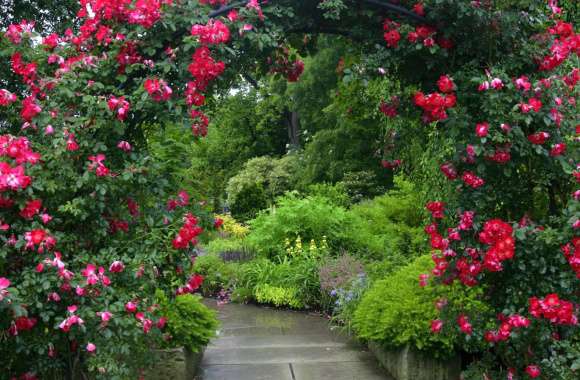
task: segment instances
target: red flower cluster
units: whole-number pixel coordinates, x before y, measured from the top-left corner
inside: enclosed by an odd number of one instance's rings
[[[137,47],[135,43],[131,41],[127,41],[120,49],[116,59],[119,65],[118,72],[124,74],[126,66],[141,62],[144,59],[137,53]]]
[[[202,285],[204,278],[204,277],[198,274],[194,274],[196,275],[191,276],[186,285],[177,289],[176,294],[177,295],[181,295],[195,292]]]
[[[519,328],[528,327],[530,324],[530,320],[520,315],[515,314],[506,318],[503,314],[500,314],[499,318],[501,322],[499,329],[495,331],[487,331],[484,335],[485,340],[491,343],[495,343],[508,340],[511,335],[512,328]]]
[[[40,229],[36,229],[29,232],[26,232],[24,236],[26,242],[25,249],[30,250],[37,248],[38,253],[43,253],[45,249],[49,251],[53,249],[56,244],[56,239],[48,234],[46,230]]]
[[[484,185],[485,181],[474,173],[470,171],[465,171],[462,175],[461,180],[467,185],[473,188],[474,189],[478,188]]]
[[[561,142],[561,143],[554,144],[551,149],[549,154],[553,157],[561,155],[565,153],[567,147],[565,143]]]
[[[175,249],[186,249],[191,245],[195,246],[197,243],[196,237],[204,230],[197,224],[198,220],[191,214],[189,213],[184,216],[184,225],[180,230],[177,236],[173,239],[172,244]]]
[[[536,378],[540,376],[541,375],[541,371],[539,366],[535,365],[528,365],[525,370],[526,373],[532,378]]]
[[[118,98],[112,95],[107,102],[109,110],[117,114],[117,120],[124,121],[128,114],[129,108],[130,110],[130,105],[128,101],[122,96]]]
[[[501,147],[497,147],[496,149],[492,155],[487,155],[486,158],[491,161],[493,161],[499,164],[503,164],[509,162],[511,159],[510,146],[511,145],[507,144],[505,146]]]
[[[548,295],[543,299],[538,299],[536,296],[529,299],[529,313],[536,318],[544,318],[550,320],[552,323],[562,325],[575,325],[579,322],[575,313],[575,307],[570,301],[561,300],[557,294],[553,293]]]
[[[399,159],[391,160],[387,160],[383,159],[382,161],[381,159],[381,166],[386,169],[390,169],[393,170],[399,167],[402,163],[403,162]]]
[[[37,322],[37,318],[31,318],[23,316],[19,316],[21,317],[16,318],[13,322],[8,330],[8,334],[11,336],[15,336],[19,335],[19,332],[32,330],[36,326]]]
[[[488,270],[494,272],[503,270],[501,262],[510,259],[512,259],[515,253],[515,241],[513,237],[513,229],[511,225],[499,219],[493,219],[486,222],[484,225],[483,231],[479,233],[479,240],[483,243],[491,246],[486,253],[483,262],[484,267]]]
[[[227,26],[218,20],[210,19],[206,25],[197,24],[192,26],[191,33],[192,36],[198,36],[201,43],[206,45],[209,44],[216,44],[227,43],[230,38],[230,32]]]
[[[483,123],[476,124],[476,127],[475,132],[477,136],[482,138],[487,137],[489,130],[489,123],[485,122]]]
[[[384,101],[381,101],[379,108],[382,113],[386,116],[391,118],[397,116],[397,109],[399,105],[399,99],[397,96],[393,96],[388,103]]]
[[[427,123],[440,120],[445,120],[448,116],[446,110],[455,106],[456,102],[456,98],[455,94],[447,92],[456,87],[455,86],[449,77],[444,76],[438,81],[439,88],[444,90],[445,94],[437,93],[426,95],[422,92],[415,93],[413,100],[415,105],[423,109],[423,121]]]
[[[384,36],[383,34],[384,39],[387,43],[387,46],[390,47],[396,48],[401,38],[400,32],[398,30],[400,24],[389,19],[386,19],[383,24]]]
[[[209,120],[205,114],[198,110],[192,108],[190,115],[193,121],[191,129],[194,136],[206,136],[209,123]]]
[[[481,261],[479,259],[479,252],[474,249],[467,249],[471,257],[469,258],[463,257],[457,260],[456,265],[456,269],[458,273],[458,277],[461,282],[465,285],[471,287],[477,284],[476,276],[481,273],[482,267]]]
[[[548,30],[549,32],[554,35],[560,38],[555,38],[550,48],[550,54],[543,58],[540,63],[540,70],[552,70],[560,65],[573,53],[580,55],[580,35],[575,33],[572,25],[568,23],[558,20],[556,25]]]
[[[27,202],[25,206],[20,212],[20,216],[24,218],[25,219],[32,219],[35,215],[39,213],[42,206],[42,201],[39,199],[35,199],[37,200],[32,200]]]
[[[43,110],[38,104],[36,99],[33,95],[25,98],[22,102],[22,109],[20,114],[23,120],[27,122],[31,122],[33,118],[39,114]]]
[[[104,286],[109,286],[111,282],[109,278],[105,274],[105,270],[102,266],[97,269],[95,265],[91,264],[87,264],[85,269],[81,270],[81,274],[86,280],[86,285],[91,286],[96,285],[100,282]]]
[[[29,163],[34,165],[34,164],[38,163],[41,157],[39,153],[34,153],[31,149],[29,140],[25,137],[14,137],[10,135],[0,135],[0,157],[6,156],[16,160],[17,164]]]
[[[426,47],[430,47],[434,46],[436,42],[433,37],[436,33],[436,29],[430,26],[422,25],[415,27],[415,31],[411,32],[407,35],[407,40],[412,43],[422,43]],[[441,47],[446,48],[450,47],[450,41],[442,39],[440,45]]]
[[[127,22],[130,24],[137,24],[147,28],[152,27],[160,18],[161,14],[160,9],[162,4],[172,4],[172,0],[137,0],[134,2],[131,0],[81,0],[81,7],[77,17],[87,18],[86,23],[95,20],[99,23],[101,19],[108,20],[114,19],[121,22]]]
[[[575,272],[578,278],[580,279],[580,237],[573,238],[571,243],[567,243],[567,244],[561,247],[561,249],[567,260],[569,264]]]
[[[440,92],[445,93],[451,93],[455,91],[456,90],[456,86],[453,81],[452,78],[446,75],[442,75],[439,79],[437,83]]]
[[[205,96],[201,93],[197,91],[196,84],[193,82],[188,82],[186,86],[185,94],[186,96],[186,103],[190,106],[202,106],[205,102]]]
[[[167,84],[164,80],[155,78],[147,78],[144,83],[144,88],[155,102],[164,101],[168,100],[171,96],[172,90]]]
[[[550,133],[541,131],[534,134],[528,136],[527,138],[532,144],[537,145],[541,145],[545,143],[550,137]]]
[[[459,327],[462,332],[468,335],[472,335],[473,330],[472,326],[467,316],[463,314],[460,314],[457,319],[457,322]]]
[[[210,50],[205,45],[196,50],[192,57],[192,63],[189,65],[188,70],[195,79],[195,86],[199,91],[204,91],[211,80],[213,80],[219,76],[225,69],[225,65],[223,61],[216,62],[211,56]]]
[[[285,77],[288,82],[297,82],[302,74],[304,70],[304,62],[299,59],[292,61],[291,62],[285,54],[282,58],[279,58],[274,66],[271,70],[272,73],[279,73]]]
[[[452,163],[448,162],[443,164],[440,167],[441,172],[450,180],[454,180],[458,178],[458,174],[456,169]]]
[[[527,103],[521,103],[519,104],[520,110],[524,113],[528,113],[533,110],[533,111],[537,113],[541,110],[543,104],[542,103],[539,99],[535,98],[530,98]]]
[[[178,207],[184,207],[188,205],[189,203],[189,196],[187,192],[183,190],[178,193],[178,195],[177,199],[169,199],[167,203],[167,208],[170,212],[174,210]]]
[[[437,201],[435,202],[431,202],[427,203],[426,208],[427,210],[431,212],[432,218],[439,219],[440,219],[444,218],[445,204],[444,202]]]

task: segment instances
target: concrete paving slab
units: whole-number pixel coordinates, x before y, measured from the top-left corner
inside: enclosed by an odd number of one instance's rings
[[[232,328],[228,327],[223,327],[219,332],[219,337],[240,336],[282,336],[283,332],[281,328],[272,328],[253,326],[247,326],[245,327],[241,326]]]
[[[215,349],[208,348],[205,352],[204,357],[204,363],[209,364],[248,364],[271,363],[310,363],[314,362],[321,363],[327,362],[356,361],[367,361],[374,360],[374,356],[368,352],[354,350],[350,348],[329,346],[325,347],[255,347],[240,349],[236,348],[226,349],[223,348]]]
[[[334,362],[332,363],[302,363],[292,364],[295,380],[358,380],[362,379],[367,380],[383,380],[390,379],[375,363],[361,362]]]
[[[332,329],[326,319],[312,314],[246,305],[233,304],[217,305],[215,301],[205,300],[206,304],[218,311],[221,327],[218,335],[206,349],[201,367],[201,380],[208,380],[366,380],[389,379],[380,370],[374,356],[351,340],[337,329]]]
[[[239,364],[235,365],[215,365],[203,367],[200,376],[204,380],[293,380],[289,365],[290,364]]]
[[[227,349],[237,348],[238,349],[260,347],[326,347],[346,347],[349,343],[345,338],[332,336],[327,334],[320,334],[318,335],[293,335],[271,336],[222,336],[218,339],[212,342],[208,347],[210,349],[222,348]]]

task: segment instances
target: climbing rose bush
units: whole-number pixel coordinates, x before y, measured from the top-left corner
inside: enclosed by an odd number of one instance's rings
[[[492,356],[490,372],[508,379],[559,376],[542,372],[542,364],[554,355],[553,344],[577,337],[579,306],[577,268],[580,209],[578,191],[580,165],[577,146],[579,141],[578,98],[580,39],[573,26],[553,15],[549,27],[534,37],[541,45],[540,55],[530,57],[532,68],[524,72],[498,66],[487,69],[483,76],[467,78],[464,74],[442,76],[436,84],[442,93],[457,91],[457,107],[463,108],[448,116],[445,112],[444,94],[434,93],[426,96],[418,92],[412,102],[422,110],[424,122],[448,120],[451,127],[441,123],[440,128],[452,128],[458,148],[452,160],[441,164],[441,173],[455,184],[458,195],[452,206],[436,200],[425,206],[431,214],[432,222],[425,230],[430,239],[435,267],[430,275],[443,287],[458,281],[468,287],[483,286],[496,315],[452,315],[443,308],[431,328],[436,335],[459,330],[465,337],[464,349]],[[462,102],[467,97],[472,104],[479,104],[482,109],[470,111],[470,105]]]
[[[153,297],[158,288],[173,296],[196,292],[204,278],[190,273],[198,242],[208,230],[221,227],[202,204],[168,182],[147,153],[145,128],[168,122],[188,124],[192,135],[205,136],[209,122],[201,108],[227,65],[218,56],[222,45],[230,40],[229,29],[242,27],[229,19],[208,21],[209,7],[190,3],[178,10],[171,0],[106,1],[102,0],[82,0],[77,29],[41,37],[34,30],[34,21],[11,26],[0,36],[0,56],[11,65],[11,77],[0,83],[0,240],[0,350],[6,378],[80,378],[89,375],[108,379],[135,377],[145,369],[149,349],[170,338],[165,330],[166,321]],[[246,24],[261,16],[261,9],[256,2],[238,12]],[[176,30],[192,30],[176,37]]]
[[[106,379],[131,377],[145,365],[137,360],[164,335],[165,320],[152,300],[155,288],[176,295],[195,291],[203,279],[188,274],[197,241],[215,223],[200,204],[162,178],[146,149],[146,130],[168,123],[185,124],[195,137],[206,136],[210,121],[203,108],[219,88],[226,88],[249,66],[257,73],[278,73],[296,82],[305,66],[283,38],[284,30],[301,28],[291,6],[277,5],[266,11],[258,0],[213,12],[227,0],[180,1],[164,0],[81,0],[76,29],[44,36],[35,34],[33,20],[10,25],[0,39],[0,55],[10,66],[10,75],[0,82],[0,236],[4,244],[0,249],[0,352],[8,378],[81,378],[85,373]],[[373,43],[359,45],[366,51],[380,50],[380,67],[354,71],[387,73],[383,66],[427,63],[412,99],[394,96],[380,108],[390,119],[402,115],[435,124],[457,143],[456,155],[441,163],[441,172],[456,185],[458,199],[429,206],[435,221],[426,228],[434,251],[435,268],[432,274],[443,285],[458,281],[467,286],[485,286],[487,299],[498,315],[451,315],[440,300],[441,315],[431,326],[436,334],[453,328],[466,336],[465,347],[491,351],[506,376],[542,377],[542,360],[548,357],[554,340],[566,340],[577,331],[579,194],[577,95],[579,38],[572,25],[560,20],[561,11],[554,0],[527,26],[521,13],[504,22],[489,2],[439,1],[400,2],[416,14],[417,25],[403,20],[379,20],[373,12],[356,13],[356,23],[374,26],[385,47],[381,50]],[[510,47],[504,64],[485,67],[488,63],[468,61],[494,52],[495,43]],[[327,19],[341,18],[342,0],[319,3]],[[482,51],[480,38],[461,40],[480,27],[491,44]],[[393,159],[383,164],[389,171],[401,167],[401,160]],[[512,24],[521,29],[513,38],[502,30]]]

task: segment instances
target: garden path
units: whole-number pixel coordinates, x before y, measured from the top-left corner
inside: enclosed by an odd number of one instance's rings
[[[201,379],[206,380],[368,380],[390,379],[381,371],[373,355],[329,327],[328,321],[321,317],[305,313],[280,310],[249,305],[231,304],[217,305],[215,301],[208,301],[208,305],[218,311],[221,324],[218,336],[206,349],[200,372]]]

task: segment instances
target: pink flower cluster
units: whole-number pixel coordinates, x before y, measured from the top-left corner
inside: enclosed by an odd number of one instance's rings
[[[491,343],[495,343],[508,340],[511,335],[512,329],[517,328],[524,328],[530,326],[530,320],[520,315],[516,314],[506,317],[502,314],[500,314],[499,318],[501,322],[499,329],[494,331],[487,331],[484,335],[485,340]]]
[[[191,29],[191,36],[198,36],[201,43],[206,45],[211,44],[216,44],[227,43],[230,38],[230,32],[228,27],[219,20],[210,19],[206,25],[195,24]]]
[[[17,101],[17,96],[9,91],[4,89],[0,89],[0,106],[8,106]]]
[[[3,301],[9,294],[9,293],[6,289],[10,286],[11,282],[7,278],[3,277],[0,277],[0,301]]]
[[[102,266],[98,268],[93,264],[87,264],[85,269],[81,270],[81,274],[86,280],[86,285],[91,286],[96,285],[100,283],[106,287],[110,286],[111,282],[108,276],[105,275],[105,270]]]
[[[118,120],[123,121],[126,119],[130,106],[129,102],[125,98],[124,96],[119,97],[111,96],[107,103],[109,110],[116,114]]]
[[[94,156],[89,156],[88,158],[90,162],[88,167],[89,171],[95,170],[96,175],[99,177],[108,176],[110,172],[110,170],[105,166],[104,162],[106,158],[107,157],[103,154],[98,154]]]
[[[17,45],[21,43],[24,35],[30,35],[33,31],[35,23],[33,22],[28,22],[27,20],[23,20],[18,24],[12,24],[8,26],[7,30],[4,35],[8,39],[14,44]]]
[[[173,91],[167,84],[164,80],[155,78],[147,78],[144,83],[144,88],[154,101],[159,102],[168,100],[171,96]]]
[[[561,247],[561,249],[567,260],[569,264],[576,274],[576,275],[580,280],[580,237],[573,238],[571,243],[567,243],[567,244]]]

